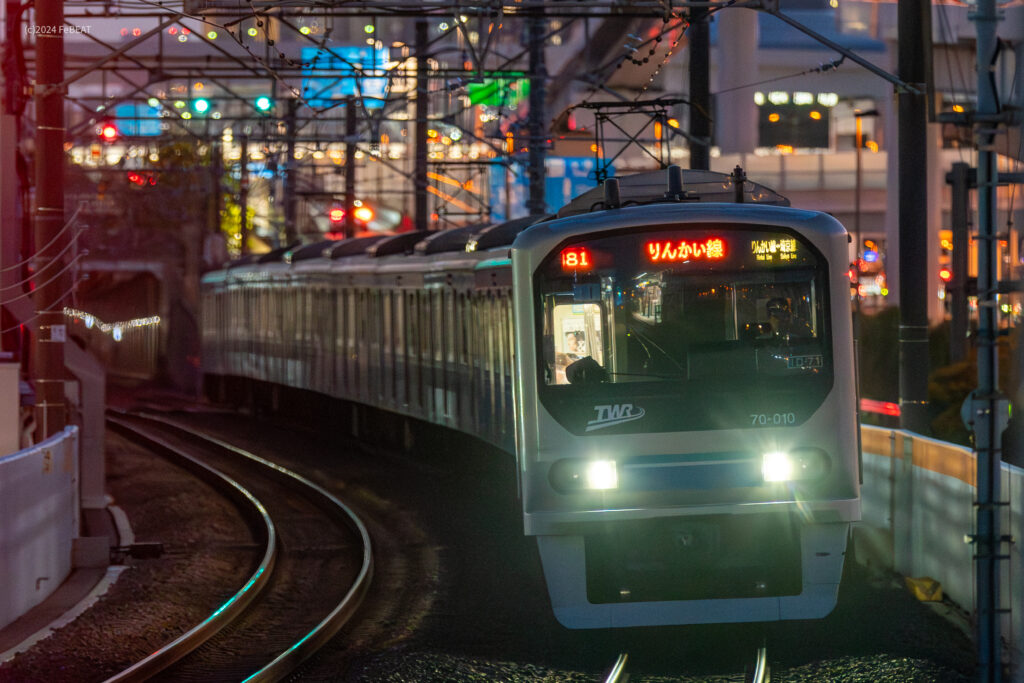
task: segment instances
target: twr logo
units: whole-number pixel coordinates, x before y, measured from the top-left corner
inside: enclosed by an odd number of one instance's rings
[[[596,418],[587,423],[586,431],[588,432],[640,419],[645,416],[645,410],[640,407],[636,407],[632,404],[618,404],[614,405],[598,405],[593,407],[597,414]]]

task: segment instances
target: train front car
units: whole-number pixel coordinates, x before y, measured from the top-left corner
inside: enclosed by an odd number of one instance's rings
[[[589,628],[821,618],[835,607],[850,523],[860,516],[853,356],[847,268],[847,231],[826,214],[778,207],[741,204],[660,203],[594,212],[541,224],[521,234],[513,246],[519,423],[518,450],[526,534],[536,535],[555,616],[567,628]]]

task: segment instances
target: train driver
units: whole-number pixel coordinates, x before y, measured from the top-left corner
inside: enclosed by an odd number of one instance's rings
[[[806,338],[814,336],[813,330],[807,322],[794,315],[789,300],[782,297],[774,297],[767,302],[767,312],[769,317],[770,331],[771,336],[777,338]]]

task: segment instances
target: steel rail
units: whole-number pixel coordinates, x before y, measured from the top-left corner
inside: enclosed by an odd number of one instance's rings
[[[621,653],[605,679],[604,678],[604,683],[619,683],[626,680],[625,676],[627,676],[625,672],[628,659],[628,653]]]
[[[196,433],[172,420],[157,415],[138,414],[145,419],[160,423],[185,432],[191,437],[200,439],[267,468],[301,486],[313,490],[329,503],[329,512],[359,535],[363,546],[362,562],[359,573],[347,593],[331,612],[304,636],[262,668],[245,679],[246,682],[261,683],[281,680],[321,647],[343,627],[359,607],[369,588],[373,573],[372,545],[368,530],[363,522],[349,507],[327,490],[303,476],[284,467],[209,435]]]
[[[212,468],[195,458],[181,452],[159,437],[146,433],[119,418],[108,416],[106,421],[187,463],[189,468],[201,474],[204,479],[221,485],[237,500],[244,500],[251,504],[250,512],[255,511],[255,515],[262,521],[266,536],[266,549],[260,564],[241,589],[202,622],[166,645],[119,673],[107,679],[105,683],[144,681],[173,664],[210,639],[223,628],[238,618],[267,585],[275,564],[278,549],[276,529],[264,505],[244,487],[232,478]]]
[[[757,652],[757,657],[751,683],[767,683],[771,680],[767,663],[767,653],[766,646],[762,645]]]

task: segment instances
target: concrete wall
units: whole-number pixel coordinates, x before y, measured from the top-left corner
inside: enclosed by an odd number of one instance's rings
[[[0,628],[9,624],[50,595],[68,576],[72,567],[72,544],[79,530],[78,458],[79,442],[77,427],[67,427],[64,431],[39,444],[0,459],[0,587]]]
[[[923,437],[910,432],[865,426],[863,430],[864,482],[862,488],[863,520],[856,531],[856,551],[861,562],[878,563],[903,575],[913,577],[928,576],[940,582],[946,596],[973,614],[975,606],[975,564],[972,558],[975,547],[967,541],[975,529],[976,458],[969,449]],[[1006,546],[1011,558],[1001,564],[1001,606],[1012,609],[1003,619],[1001,633],[1009,648],[1014,681],[1024,681],[1024,508],[1024,470],[1003,463],[1001,500],[1009,503],[1001,517],[1001,534],[1011,535],[1017,542]]]

